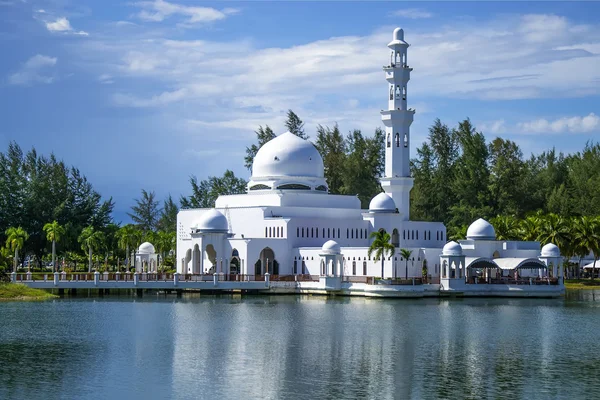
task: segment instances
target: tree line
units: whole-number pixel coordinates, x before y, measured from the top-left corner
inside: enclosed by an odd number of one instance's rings
[[[565,255],[578,256],[592,252],[596,255],[600,234],[600,145],[588,142],[582,151],[566,155],[553,149],[525,157],[516,142],[497,137],[490,142],[466,119],[451,128],[437,119],[429,129],[428,136],[411,161],[411,172],[415,181],[411,196],[411,215],[413,220],[442,221],[447,225],[450,239],[464,239],[467,226],[479,216],[491,220],[496,228],[499,239],[537,240],[556,243]],[[168,256],[175,247],[176,218],[179,208],[211,208],[219,195],[245,193],[247,181],[228,170],[221,176],[211,176],[201,181],[195,176],[190,176],[190,194],[180,196],[178,204],[169,196],[161,202],[151,190],[142,190],[129,214],[133,223],[123,226],[113,220],[114,201],[104,200],[80,171],[51,155],[47,157],[38,155],[35,149],[25,152],[13,141],[4,153],[0,153],[0,235],[4,245],[0,250],[0,267],[9,268],[30,257],[39,268],[44,260],[62,258],[73,261],[82,268],[105,268],[131,258],[132,251],[143,241],[150,241],[162,252],[165,267],[174,263]],[[363,208],[367,208],[371,199],[382,190],[379,180],[384,170],[384,132],[378,128],[369,136],[356,129],[344,135],[336,124],[330,127],[318,125],[312,141],[322,156],[330,194],[357,195]],[[245,149],[244,165],[251,171],[253,160],[260,147],[277,135],[267,124],[256,129],[256,142]],[[305,139],[309,137],[299,116],[289,109],[285,125],[289,131]]]
[[[58,258],[66,260],[67,268],[91,269],[93,265],[95,269],[114,267],[127,259],[131,265],[131,251],[144,241],[151,241],[164,256],[162,260],[164,266],[172,262],[167,256],[175,246],[175,229],[178,207],[169,195],[161,208],[153,192],[142,191],[142,196],[132,208],[130,215],[134,223],[123,226],[115,222],[112,215],[114,204],[111,198],[104,200],[78,168],[67,165],[52,154],[48,157],[39,155],[35,149],[25,152],[13,141],[6,151],[0,154],[0,235],[4,246],[0,247],[0,271],[24,267],[41,269],[52,256],[52,265],[56,267]],[[96,254],[95,264],[93,258]]]

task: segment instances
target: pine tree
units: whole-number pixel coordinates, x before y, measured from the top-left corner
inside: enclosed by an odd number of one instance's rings
[[[159,203],[155,198],[155,192],[149,192],[143,189],[141,190],[142,196],[140,199],[135,199],[135,205],[131,207],[133,213],[127,213],[143,233],[156,230],[158,220],[161,210],[159,207]]]
[[[267,124],[263,130],[263,126],[259,126],[258,130],[255,132],[257,136],[257,144],[253,144],[249,147],[246,148],[246,155],[244,159],[246,168],[251,171],[253,162],[256,155],[259,149],[266,143],[276,137],[275,133],[272,130]]]
[[[308,139],[309,137],[304,130],[304,124],[302,120],[290,109],[287,113],[287,120],[285,124],[287,130],[295,135],[304,139]]]

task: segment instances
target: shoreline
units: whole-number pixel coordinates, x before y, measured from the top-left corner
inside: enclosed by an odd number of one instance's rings
[[[11,283],[0,283],[0,302],[9,301],[41,301],[58,298],[58,296],[42,289],[29,288],[27,285]]]

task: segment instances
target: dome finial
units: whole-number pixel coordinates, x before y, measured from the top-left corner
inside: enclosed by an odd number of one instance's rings
[[[393,34],[393,39],[391,40],[398,40],[403,41],[404,39],[404,33],[402,28],[398,27],[394,29]]]

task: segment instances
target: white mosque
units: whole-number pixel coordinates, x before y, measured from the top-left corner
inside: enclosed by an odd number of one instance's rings
[[[361,209],[360,200],[355,196],[330,194],[324,174],[323,159],[313,144],[288,132],[281,134],[260,148],[254,160],[246,194],[219,196],[214,209],[186,209],[179,212],[177,220],[177,272],[183,275],[222,274],[226,276],[239,275],[251,279],[262,279],[267,274],[274,280],[285,277],[314,276],[344,277],[348,281],[365,277],[382,277],[381,261],[368,256],[371,232],[383,230],[391,234],[391,242],[396,248],[395,255],[384,260],[383,279],[427,277],[428,281],[441,285],[444,290],[464,290],[471,285],[491,284],[505,279],[554,280],[562,286],[561,255],[556,245],[546,245],[541,251],[539,242],[496,241],[493,226],[480,218],[469,227],[466,240],[448,243],[443,222],[410,221],[410,193],[413,183],[410,173],[410,127],[416,110],[407,107],[407,86],[412,69],[407,65],[407,43],[402,29],[396,28],[388,47],[392,50],[389,65],[383,67],[388,85],[388,108],[380,112],[386,129],[385,148],[385,174],[381,179],[382,192],[372,199],[368,209]],[[400,249],[412,250],[410,260],[401,258]]]

